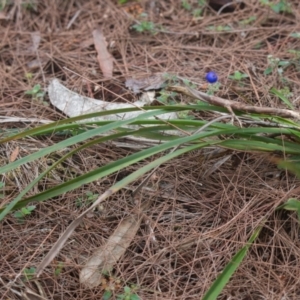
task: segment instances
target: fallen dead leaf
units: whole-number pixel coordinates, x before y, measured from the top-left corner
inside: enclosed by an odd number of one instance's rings
[[[163,73],[159,73],[149,76],[145,77],[136,79],[134,78],[130,78],[126,80],[125,85],[126,87],[131,89],[135,94],[139,93],[143,90],[147,91],[149,90],[153,90],[160,89],[166,80]]]
[[[102,280],[101,274],[105,271],[111,271],[117,262],[125,252],[129,246],[135,236],[137,231],[140,227],[141,219],[136,216],[131,216],[121,221],[121,222],[112,235],[108,239],[107,243],[94,252],[93,256],[89,259],[85,266],[82,270],[80,274],[80,283],[81,283],[90,288],[96,287],[101,284]]]
[[[113,73],[113,58],[107,49],[107,44],[105,40],[105,38],[100,29],[96,29],[94,30],[93,31],[93,36],[95,48],[98,54],[97,57],[98,62],[103,74],[105,78],[111,78]]]

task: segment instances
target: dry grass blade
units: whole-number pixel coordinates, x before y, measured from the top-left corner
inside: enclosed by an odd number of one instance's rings
[[[107,272],[111,271],[116,263],[122,256],[134,238],[136,233],[140,226],[141,220],[138,216],[131,216],[121,221],[119,225],[114,232],[109,238],[106,244],[94,252],[93,256],[89,259],[85,266],[82,270],[80,274],[80,283],[81,283],[90,288],[93,288],[101,283],[101,277],[99,272]]]
[[[101,69],[105,78],[111,78],[113,73],[113,59],[111,55],[108,51],[107,48],[107,44],[105,40],[105,38],[100,29],[94,29],[93,32],[94,43],[97,53],[98,53],[97,58],[98,61]]]

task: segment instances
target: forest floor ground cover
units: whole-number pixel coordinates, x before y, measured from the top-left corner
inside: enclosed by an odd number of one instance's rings
[[[35,210],[22,220],[11,214],[0,224],[0,296],[4,299],[33,299],[32,291],[47,299],[101,299],[106,289],[112,291],[112,299],[123,293],[126,286],[141,299],[200,299],[233,256],[247,241],[255,228],[265,221],[264,227],[245,259],[223,291],[219,299],[300,299],[300,259],[299,226],[297,215],[291,212],[275,211],[276,207],[291,197],[298,197],[300,189],[299,180],[293,175],[279,168],[268,159],[268,154],[230,152],[230,158],[218,167],[220,156],[205,160],[195,151],[163,164],[151,178],[151,192],[142,192],[141,197],[153,200],[147,214],[150,223],[144,222],[126,252],[109,275],[104,276],[102,285],[90,290],[79,283],[79,273],[87,258],[106,241],[121,221],[132,212],[133,207],[127,200],[130,194],[128,190],[123,189],[103,204],[103,210],[89,215],[77,229],[60,253],[38,279],[31,279],[31,273],[68,225],[81,213],[84,207],[114,183],[140,166],[132,166],[124,173],[118,173],[50,200],[37,204]],[[25,122],[20,118],[58,120],[67,117],[50,104],[46,91],[51,79],[58,78],[70,89],[80,94],[110,102],[136,101],[138,97],[125,87],[126,78],[139,78],[163,72],[184,78],[203,91],[211,88],[205,80],[205,74],[211,70],[216,72],[219,78],[214,94],[223,98],[239,101],[260,107],[287,108],[290,103],[296,111],[300,109],[300,5],[298,1],[248,1],[244,4],[225,4],[230,1],[125,1],[124,5],[114,1],[86,1],[82,0],[20,1],[2,1],[0,15],[0,117],[16,117],[17,121],[7,120],[1,124],[1,130],[33,127],[34,123]],[[73,176],[77,176],[135,151],[109,144],[99,144],[83,151],[71,158],[44,186],[41,182],[32,193],[47,187],[56,185]],[[56,154],[2,177],[4,201],[9,201],[60,155]],[[21,157],[59,141],[62,137],[53,135],[43,138],[35,138],[0,145],[0,164]],[[104,78],[98,63],[92,33],[95,28],[100,28],[106,39],[108,49],[114,59],[114,70],[112,79]],[[182,97],[175,97],[177,101],[187,101]]]

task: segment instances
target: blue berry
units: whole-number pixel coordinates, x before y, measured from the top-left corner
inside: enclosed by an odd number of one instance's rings
[[[208,82],[210,83],[214,83],[218,81],[218,77],[216,73],[212,71],[211,71],[207,73],[205,77]]]

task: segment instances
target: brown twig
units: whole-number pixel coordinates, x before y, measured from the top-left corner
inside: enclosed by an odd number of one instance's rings
[[[207,94],[188,87],[180,86],[170,86],[167,90],[175,91],[186,95],[206,102],[213,105],[220,106],[227,109],[231,114],[234,111],[241,111],[247,113],[269,114],[270,115],[283,117],[290,118],[296,118],[298,121],[300,118],[300,113],[295,111],[284,109],[265,107],[259,107],[248,105],[235,101],[221,98],[215,96],[211,96]]]

